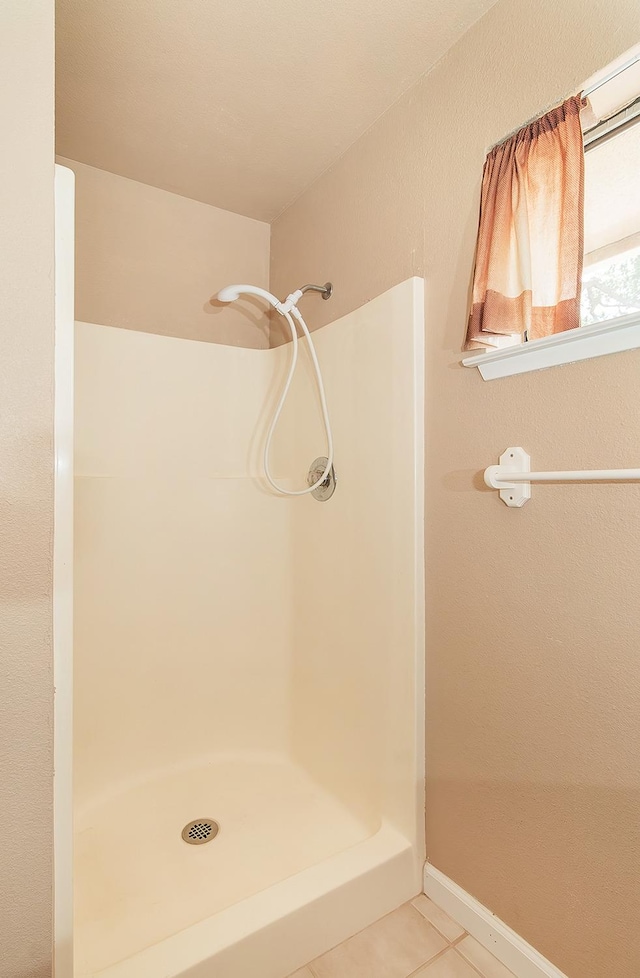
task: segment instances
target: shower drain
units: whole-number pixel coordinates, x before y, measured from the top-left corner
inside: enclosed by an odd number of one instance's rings
[[[189,822],[184,827],[181,834],[183,840],[190,845],[201,845],[210,842],[215,838],[219,831],[219,824],[210,818],[201,818]]]

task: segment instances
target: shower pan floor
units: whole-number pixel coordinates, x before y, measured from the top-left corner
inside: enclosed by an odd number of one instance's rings
[[[252,755],[176,769],[129,787],[79,814],[76,819],[75,896],[75,977],[86,978],[256,893],[370,837],[379,827],[356,818],[339,800],[321,788],[303,769],[285,759]],[[205,845],[187,845],[180,836],[185,823],[201,818],[214,819],[221,827],[217,837]]]

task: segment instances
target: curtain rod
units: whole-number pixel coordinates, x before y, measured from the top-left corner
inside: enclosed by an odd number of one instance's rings
[[[614,70],[606,76],[583,91],[583,96],[587,97],[603,86],[611,81],[619,75],[640,61],[640,54],[637,55]]]
[[[631,59],[623,64],[600,80],[581,92],[582,97],[586,98],[619,75],[640,61],[640,53]],[[554,102],[547,109],[528,120],[520,126],[508,134],[489,146],[486,152],[489,153],[498,146],[512,137],[523,128],[534,122],[548,111],[562,103]]]
[[[607,118],[598,121],[595,125],[584,131],[584,147],[586,151],[599,145],[640,123],[640,96],[633,101]]]

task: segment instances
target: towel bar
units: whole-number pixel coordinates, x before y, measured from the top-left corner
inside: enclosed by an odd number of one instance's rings
[[[488,487],[499,490],[500,497],[508,507],[522,507],[531,497],[531,483],[601,481],[640,481],[640,468],[534,472],[530,471],[530,456],[522,447],[510,447],[500,456],[499,464],[488,467],[484,474],[484,481]]]

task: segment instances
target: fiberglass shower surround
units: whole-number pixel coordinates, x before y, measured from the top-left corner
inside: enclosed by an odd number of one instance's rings
[[[282,302],[264,288],[248,285],[234,285],[223,288],[216,297],[223,302],[234,302],[243,294],[253,295],[264,299],[286,319],[290,330],[292,345],[291,363],[282,392],[275,409],[265,440],[263,458],[264,474],[271,487],[282,495],[297,496],[313,494],[316,499],[324,501],[334,493],[336,481],[333,460],[334,456],[333,439],[323,379],[314,344],[307,326],[296,304],[307,291],[321,292],[323,299],[330,299],[333,290],[331,282],[327,282],[324,286],[308,284],[292,293]],[[308,487],[302,490],[289,490],[278,484],[272,476],[270,458],[272,440],[295,374],[298,360],[298,340],[296,327],[292,317],[296,320],[306,338],[315,374],[327,443],[327,456],[317,458],[309,470]]]
[[[74,833],[74,978],[285,978],[311,959],[412,897],[420,889],[423,864],[423,454],[423,282],[412,278],[313,334],[339,455],[341,484],[329,506],[314,506],[266,489],[262,459],[267,429],[291,368],[292,348],[250,349],[80,322],[75,324]],[[327,437],[310,359],[300,357],[272,440],[270,460],[277,485],[295,492],[309,464],[309,449]],[[385,480],[371,480],[371,458],[390,459]]]

